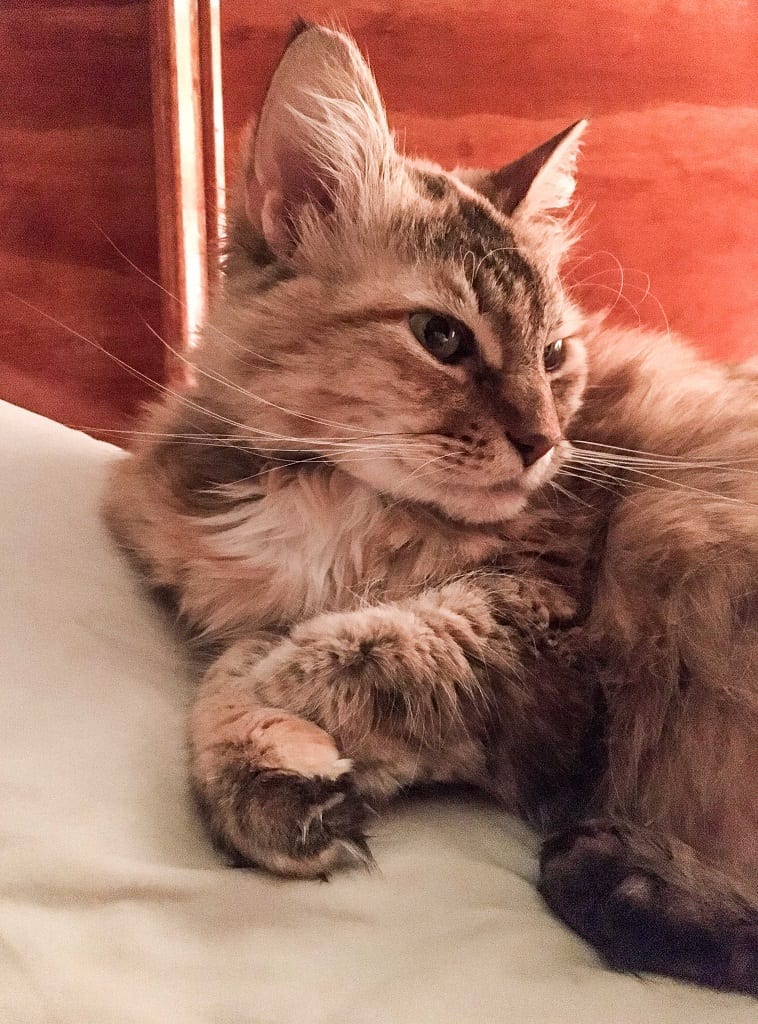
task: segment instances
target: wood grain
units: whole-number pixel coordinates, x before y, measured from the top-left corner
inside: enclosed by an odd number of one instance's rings
[[[499,166],[584,115],[593,121],[580,168],[579,200],[589,217],[573,282],[589,305],[612,304],[627,323],[677,328],[713,355],[742,356],[756,353],[754,324],[758,318],[758,195],[755,188],[758,153],[758,7],[734,0],[689,4],[630,3],[626,0],[568,0],[560,5],[517,0],[464,5],[454,0],[417,0],[411,5],[361,0],[339,4],[314,0],[224,0],[221,10],[227,168],[232,179],[237,164],[237,137],[249,116],[257,112],[294,16],[346,25],[369,56],[396,131],[408,151],[428,155],[446,165]]]
[[[240,128],[259,108],[294,15],[345,24],[369,55],[400,139],[409,151],[431,155],[443,163],[496,166],[537,143],[582,114],[594,119],[581,166],[579,198],[590,217],[573,283],[590,305],[610,301],[627,321],[677,328],[710,353],[726,356],[754,354],[758,296],[758,198],[754,185],[758,168],[758,10],[742,0],[713,0],[706,4],[630,4],[623,0],[569,0],[556,6],[526,0],[487,0],[471,9],[454,0],[418,0],[411,6],[376,0],[337,4],[315,0],[221,0],[196,0],[152,0],[153,17],[165,29],[176,12],[197,13],[189,43],[153,45],[154,103],[151,94],[150,17],[148,0],[2,0],[0,27],[0,396],[97,433],[128,428],[141,404],[166,378],[165,349],[144,321],[176,343],[188,337],[204,303],[205,248],[215,255],[224,194],[223,168],[234,180]],[[185,166],[194,167],[196,199],[189,203],[175,177],[181,151],[175,122],[187,106],[164,91],[189,69],[193,144],[185,148]],[[225,162],[220,156],[218,40],[222,50]],[[165,286],[195,303],[191,319],[152,282],[161,278]],[[187,208],[197,224],[193,239],[179,223]],[[171,262],[191,254],[192,279]]]
[[[208,260],[208,284],[211,291],[216,283],[221,243],[224,230],[226,205],[223,101],[220,0],[201,0],[198,4],[198,40],[200,87],[200,106],[202,141],[206,245]]]
[[[185,375],[185,364],[173,354],[189,347],[202,323],[207,303],[206,227],[205,218],[203,144],[197,4],[186,0],[153,0],[150,13],[154,135],[156,152],[156,185],[160,201],[158,207],[158,231],[160,251],[161,282],[163,286],[163,336],[168,341],[166,373],[169,379],[181,380]]]
[[[137,0],[111,3],[62,3],[3,0],[0,15],[0,289],[0,396],[61,420],[99,432],[123,428],[153,389],[144,379],[163,381],[163,349],[142,320],[160,329],[160,291],[117,253],[115,245],[150,278],[159,274],[150,87],[148,5]],[[96,346],[131,367],[127,371]],[[17,296],[39,309],[36,313],[12,296]]]

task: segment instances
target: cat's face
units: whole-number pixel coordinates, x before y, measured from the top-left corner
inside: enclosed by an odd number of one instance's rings
[[[489,522],[513,516],[559,466],[565,428],[580,402],[586,372],[579,317],[561,289],[556,266],[566,238],[544,210],[563,203],[573,181],[566,173],[574,156],[576,129],[495,175],[468,172],[460,177],[397,155],[368,69],[346,37],[312,28],[293,40],[274,79],[259,125],[248,181],[248,217],[267,244],[244,239],[247,226],[237,225],[226,291],[207,341],[218,362],[226,335],[225,372],[258,399],[237,392],[229,410],[281,454],[305,450],[326,457],[393,498],[424,502],[459,520]]]

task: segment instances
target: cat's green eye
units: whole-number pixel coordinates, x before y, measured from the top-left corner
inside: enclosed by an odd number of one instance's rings
[[[565,344],[563,339],[556,339],[545,347],[543,355],[544,366],[546,370],[551,371],[558,369],[563,363],[565,356]]]
[[[417,312],[409,316],[409,325],[415,337],[435,358],[444,363],[455,363],[472,354],[474,347],[474,339],[471,331],[459,321],[447,315],[428,312]]]

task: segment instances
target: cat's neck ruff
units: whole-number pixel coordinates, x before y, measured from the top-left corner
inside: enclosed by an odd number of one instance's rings
[[[442,580],[493,557],[503,544],[496,528],[471,526],[451,520],[428,508],[394,500],[331,466],[301,470],[273,471],[252,484],[228,487],[230,507],[188,525],[202,536],[203,561],[207,561],[220,585],[225,574],[236,593],[244,578],[256,583],[260,598],[256,612],[265,623],[296,620],[326,609],[353,607],[366,600],[406,596],[424,584]]]

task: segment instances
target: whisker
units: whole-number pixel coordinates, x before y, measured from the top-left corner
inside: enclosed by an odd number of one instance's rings
[[[755,461],[749,458],[737,459],[733,462],[712,460],[674,460],[616,455],[605,455],[598,453],[582,452],[572,455],[571,460],[577,465],[586,465],[607,466],[620,469],[633,469],[637,468],[674,470],[678,471],[711,470],[715,472],[724,471],[744,475],[755,475],[758,471],[744,468],[736,463]]]
[[[690,491],[707,497],[749,507],[758,507],[758,504],[745,499],[706,489],[655,474],[632,465],[627,465],[619,468],[638,477],[644,477],[669,486],[675,489]],[[591,474],[597,474],[614,479],[619,479],[595,466],[581,465],[583,472]],[[624,483],[633,484],[639,481],[627,479]]]
[[[188,306],[181,299],[143,270],[123,251],[106,231],[90,216],[89,221],[114,250],[131,268],[185,310]],[[277,406],[260,397],[241,388],[224,379],[218,380],[258,401],[264,402],[288,414],[325,425],[356,429],[368,433],[368,428],[334,422],[313,417]],[[277,361],[246,345],[222,331],[210,321],[206,321],[205,327],[243,351],[276,366]],[[142,316],[138,314],[143,323],[166,348],[196,372],[206,373],[185,357],[165,340]],[[481,264],[492,253],[500,251],[514,251],[511,246],[493,250],[483,257],[474,275],[474,279]],[[374,433],[372,436],[381,436]]]
[[[146,280],[157,288],[183,309],[187,310],[187,304],[138,266],[115,242],[93,218],[88,217],[93,226],[112,247],[117,254],[134,270]],[[239,349],[265,361],[277,365],[275,360],[257,351],[251,349],[225,333],[213,324],[206,320],[205,329],[211,330],[218,336],[231,343]]]
[[[625,268],[615,254],[608,250],[599,250],[576,261],[570,269],[567,281],[570,289],[580,287],[605,288],[609,290],[614,290],[607,286],[596,282],[592,283],[594,279],[606,273],[612,272],[611,267],[607,270],[602,270],[586,276],[580,281],[571,282],[571,277],[575,275],[581,265],[598,256],[608,256],[615,264],[620,276],[620,283],[616,298],[610,310],[614,308],[621,297],[636,314],[640,325],[642,321],[639,311],[639,306],[648,299],[654,302],[662,318],[666,337],[670,338],[671,334],[670,325],[664,307],[656,295],[652,292],[650,275],[638,268]],[[622,294],[623,290],[631,287],[643,292],[636,304]],[[644,290],[640,285],[635,285],[626,279],[627,273],[635,273],[640,275],[645,283]]]
[[[443,460],[449,457],[454,453],[447,451],[440,455],[429,459],[416,468],[413,472],[401,478],[400,484],[403,484],[416,477],[417,479],[422,470],[428,467],[433,463]],[[391,510],[401,503],[405,499],[400,498],[385,507],[385,513]]]
[[[588,470],[586,475],[573,472],[562,467],[557,471],[556,476],[562,475],[576,479],[584,483],[598,487],[615,496],[618,496],[618,491],[612,487],[601,482],[601,478],[595,475],[595,471]],[[603,478],[610,480],[619,485],[625,482],[608,474],[602,474]]]
[[[561,486],[555,479],[547,481],[552,488],[566,497],[576,501],[586,507],[595,510],[595,507],[585,501],[576,494]],[[566,474],[570,476],[571,474]]]
[[[596,289],[608,290],[614,294],[614,301],[607,311],[608,315],[615,307],[619,300],[625,301],[628,307],[637,317],[637,327],[641,327],[642,323],[642,319],[637,307],[628,297],[621,294],[618,290],[606,285],[595,282],[591,284],[583,282],[579,282],[568,287],[569,294],[573,295],[574,291],[582,287],[588,287]]]
[[[647,456],[655,459],[670,460],[677,462],[686,457],[616,446],[604,443],[572,438],[569,442],[573,445],[580,445],[590,448],[594,447],[622,453],[632,456]],[[758,455],[751,457],[741,457],[728,461],[722,464],[728,466],[736,462],[758,462]],[[711,460],[688,459],[688,461],[695,465],[719,464]]]
[[[226,442],[240,442],[252,447],[257,451],[282,451],[281,446],[267,447],[259,443],[260,437],[251,438],[238,434],[214,434],[204,433],[200,435],[193,433],[167,432],[121,428],[106,428],[94,427],[73,423],[70,428],[86,432],[97,430],[102,433],[131,437],[149,437],[170,439],[180,443],[201,443],[207,440]],[[374,438],[393,437],[403,438],[408,437],[416,438],[424,435],[387,432],[359,437],[340,439],[340,445],[346,440],[356,441],[355,446],[347,450],[374,450],[364,443]],[[376,450],[392,450],[392,446],[376,446]],[[398,446],[398,451],[407,452],[407,448]],[[304,444],[308,439],[303,437],[300,441]],[[330,439],[322,439],[328,444]],[[283,440],[299,440],[283,438]]]
[[[444,460],[453,454],[452,452],[446,451],[441,454],[428,459],[409,475],[403,478],[402,482],[406,482],[411,479],[417,476],[420,471],[425,468],[436,462]]]
[[[299,445],[328,444],[344,447],[348,450],[353,450],[355,445],[340,438],[314,438],[292,437],[253,427],[235,420],[193,401],[186,396],[153,379],[130,365],[100,344],[77,331],[64,322],[12,292],[6,291],[9,296],[63,330],[99,351],[135,378],[140,380],[150,387],[173,398],[186,407],[245,432],[252,432],[259,436]],[[408,450],[406,446],[398,449],[403,452]]]
[[[255,473],[229,481],[207,488],[203,489],[202,493],[213,494],[227,490],[259,479],[271,473],[290,468],[322,464],[322,459],[316,455],[310,458],[294,459],[289,459],[270,457],[269,461],[275,462],[277,465],[267,465]],[[346,465],[359,464],[374,461],[375,456],[368,456],[360,458],[351,455],[340,458],[329,459],[329,464],[338,467]]]
[[[289,409],[271,401],[244,388],[225,377],[211,373],[197,366],[169,343],[159,333],[148,321],[138,314],[140,319],[148,329],[172,354],[195,372],[215,382],[223,385],[251,400],[255,401],[288,415],[321,425],[347,429],[356,429],[355,426],[325,419]]]
[[[628,471],[637,475],[663,483],[667,484],[676,488],[699,494],[708,497],[735,504],[758,508],[758,503],[751,502],[745,499],[731,496],[718,492],[712,491],[679,481],[671,481],[670,479],[633,467],[628,467]]]

